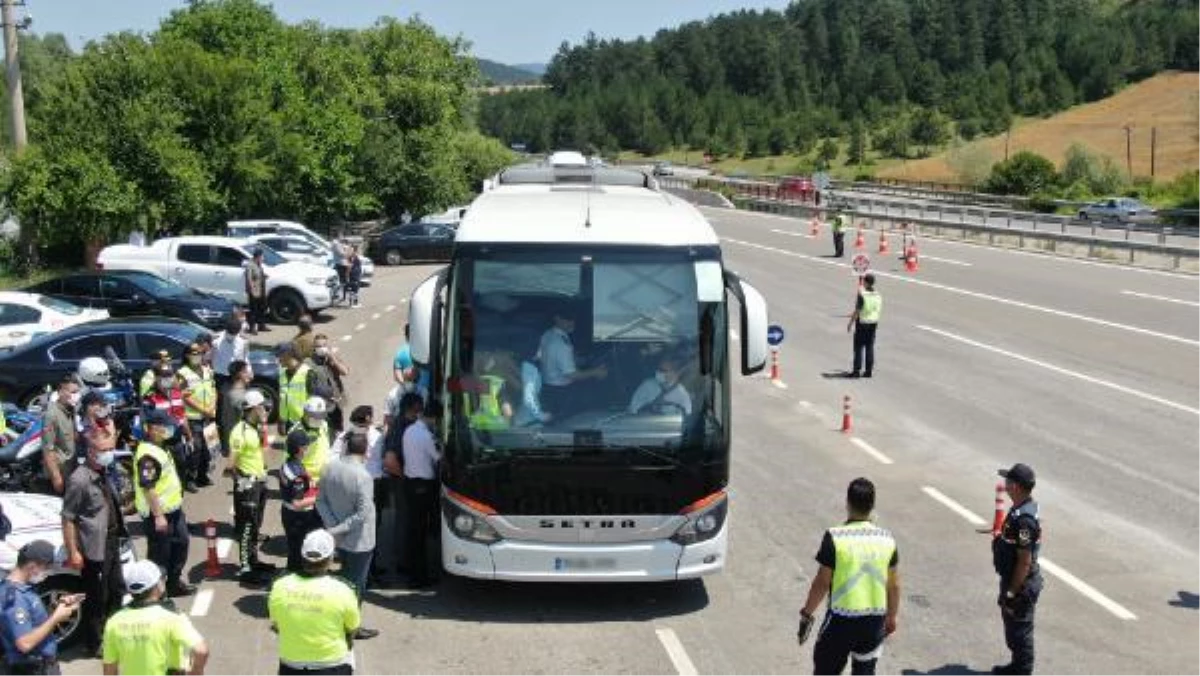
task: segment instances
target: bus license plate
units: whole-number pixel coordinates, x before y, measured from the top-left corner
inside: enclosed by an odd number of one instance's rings
[[[573,571],[596,570],[612,570],[616,568],[616,560],[612,558],[565,558],[561,557],[555,559],[554,565],[556,571],[562,571],[569,570]]]

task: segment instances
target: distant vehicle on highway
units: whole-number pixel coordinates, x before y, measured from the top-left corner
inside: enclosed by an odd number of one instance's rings
[[[211,294],[200,292],[173,281],[148,272],[129,270],[115,270],[96,272],[83,272],[65,275],[28,287],[27,291],[43,294],[83,308],[92,308],[108,317],[161,316],[176,318],[198,323],[212,329],[223,329],[234,308],[233,303],[227,299]]]
[[[808,201],[812,200],[815,194],[815,187],[811,179],[807,177],[788,176],[783,178],[778,187],[778,197],[781,199],[797,199],[803,201]]]
[[[78,324],[108,318],[108,311],[89,309],[34,292],[0,292],[0,349],[16,347],[44,335]]]
[[[671,162],[667,161],[659,161],[654,164],[652,172],[653,176],[674,176],[674,168]]]
[[[449,225],[433,223],[413,223],[396,227],[386,231],[375,241],[373,253],[388,265],[399,265],[418,262],[444,262],[450,260],[455,238],[456,230]]]
[[[1101,221],[1111,220],[1122,223],[1137,222],[1151,222],[1157,219],[1157,211],[1134,198],[1122,197],[1111,197],[1086,205],[1078,211],[1079,220],[1088,220],[1095,219]]]

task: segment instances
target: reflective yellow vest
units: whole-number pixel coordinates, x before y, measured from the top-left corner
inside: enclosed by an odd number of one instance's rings
[[[161,467],[161,473],[154,487],[163,514],[171,513],[182,507],[183,491],[181,482],[171,455],[156,445],[143,440],[137,447],[134,459],[134,467],[139,468],[144,457],[150,457],[157,461]],[[135,505],[138,512],[143,518],[151,515],[149,502],[139,479],[133,483],[135,487]]]
[[[835,216],[832,222],[832,232],[836,233],[845,231],[846,225],[846,217],[840,214]]]
[[[318,483],[324,467],[328,462],[330,449],[328,421],[323,421],[318,429],[309,429],[302,420],[289,429],[289,434],[294,430],[303,430],[309,439],[309,445],[301,460],[302,464],[314,483]]]
[[[889,564],[896,550],[896,545],[891,532],[868,521],[858,521],[829,529],[835,550],[835,561],[829,606],[832,613],[844,616],[862,616],[885,615],[887,610],[887,594],[886,587]]]
[[[190,366],[183,366],[178,372],[185,382],[185,390],[190,396],[207,409],[212,408],[216,399],[216,393],[215,382],[212,370],[208,367],[202,365],[199,373],[192,370]],[[190,404],[186,404],[186,412],[188,420],[203,420],[208,416],[199,409],[193,408]]]
[[[308,398],[307,385],[307,380],[310,369],[307,364],[302,364],[296,371],[289,381],[286,370],[281,370],[279,375],[280,383],[280,418],[286,422],[297,422],[302,418],[304,405]]]
[[[504,384],[504,379],[498,376],[485,375],[480,378],[487,386],[487,392],[479,394],[479,408],[477,412],[471,413],[469,394],[467,401],[467,409],[471,426],[477,429],[486,430],[500,430],[509,428],[509,422],[503,415],[500,400],[500,394]]]
[[[236,470],[243,475],[252,477],[263,478],[267,473],[261,432],[258,428],[243,420],[233,427],[229,436],[230,453],[234,458],[234,465]]]
[[[278,648],[280,661],[297,668],[318,668],[335,666],[344,663],[349,657],[350,648],[346,636],[359,628],[361,617],[356,594],[352,587],[339,578],[329,575],[306,576],[291,574],[275,580],[268,595],[268,612],[271,623],[278,629]]]
[[[139,396],[145,398],[154,388],[156,379],[156,375],[153,369],[149,369],[144,372],[139,382],[138,391]]]
[[[171,670],[182,672],[189,668],[190,652],[203,640],[186,616],[168,609],[157,603],[142,606],[134,605],[119,610],[106,622],[103,639],[103,662],[117,665],[120,673],[133,674],[166,674]]]
[[[882,306],[882,296],[876,291],[861,290],[860,294],[863,300],[862,308],[859,313],[859,317],[858,321],[865,324],[877,324],[880,318]]]

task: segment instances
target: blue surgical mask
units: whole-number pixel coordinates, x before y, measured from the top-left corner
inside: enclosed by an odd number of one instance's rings
[[[176,435],[177,431],[177,427],[172,425],[163,427],[164,433],[164,439],[168,439],[172,438]]]
[[[96,464],[103,468],[112,465],[115,460],[115,453],[112,451],[104,451],[96,455]]]

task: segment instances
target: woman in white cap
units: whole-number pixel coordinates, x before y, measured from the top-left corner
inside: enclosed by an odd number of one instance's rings
[[[361,618],[356,591],[345,580],[329,573],[335,549],[334,538],[327,530],[319,529],[307,534],[301,547],[302,567],[300,572],[287,574],[274,582],[268,597],[268,611],[271,624],[278,634],[279,674],[353,674],[352,641],[361,636]]]
[[[174,611],[160,602],[166,594],[161,570],[153,561],[141,560],[126,565],[123,569],[127,589],[133,599],[130,605],[114,614],[106,624],[103,642],[103,669],[105,675],[126,674],[162,674],[185,671],[189,674],[203,674],[209,655],[207,643],[185,615]]]

